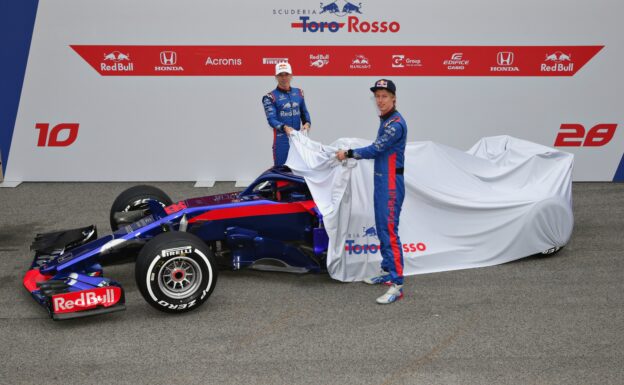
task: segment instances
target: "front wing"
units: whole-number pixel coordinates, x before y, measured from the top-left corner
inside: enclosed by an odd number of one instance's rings
[[[97,232],[94,225],[82,228],[43,234],[38,234],[30,248],[37,251],[30,269],[25,275],[23,281],[24,286],[38,303],[46,308],[52,319],[60,320],[83,317],[125,310],[125,298],[123,289],[119,283],[103,277],[102,267],[97,263],[86,263],[78,266],[70,272],[65,271],[48,274],[40,272],[41,267],[52,262],[56,262],[66,250],[78,247],[97,238]]]

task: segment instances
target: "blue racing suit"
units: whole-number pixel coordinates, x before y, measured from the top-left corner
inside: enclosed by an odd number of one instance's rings
[[[273,148],[274,166],[283,165],[287,159],[289,148],[289,142],[287,134],[282,130],[285,124],[296,130],[300,130],[301,125],[307,123],[311,123],[310,115],[305,104],[303,91],[297,88],[293,87],[288,91],[277,88],[264,96],[262,100],[268,123],[273,129],[274,137]]]
[[[352,150],[352,157],[356,159],[375,159],[374,166],[374,200],[375,220],[382,258],[381,266],[383,270],[390,273],[392,283],[403,285],[403,251],[398,232],[399,218],[405,193],[403,170],[407,131],[407,124],[399,112],[394,109],[388,113],[380,117],[381,121],[376,140],[369,146]]]

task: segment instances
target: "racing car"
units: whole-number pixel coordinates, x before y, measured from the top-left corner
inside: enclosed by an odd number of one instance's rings
[[[321,214],[315,204],[303,178],[295,175],[287,167],[277,167],[265,171],[243,191],[188,199],[174,203],[165,192],[155,187],[146,185],[134,186],[122,192],[113,202],[110,212],[111,234],[98,238],[96,225],[37,235],[31,247],[35,252],[34,260],[22,283],[37,302],[46,308],[52,319],[61,320],[126,310],[124,291],[120,283],[104,276],[102,265],[122,253],[136,255],[135,276],[137,285],[144,299],[155,308],[164,312],[179,313],[196,309],[209,298],[216,285],[219,269],[225,266],[235,270],[251,266],[272,270],[284,269],[299,272],[320,272],[325,270],[328,241]]]

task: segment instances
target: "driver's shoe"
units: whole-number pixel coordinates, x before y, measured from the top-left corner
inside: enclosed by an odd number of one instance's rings
[[[397,301],[403,298],[403,294],[402,285],[392,284],[385,294],[376,299],[377,304],[389,304]]]

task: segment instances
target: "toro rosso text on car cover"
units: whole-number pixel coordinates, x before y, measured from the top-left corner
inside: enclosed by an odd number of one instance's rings
[[[124,291],[121,284],[104,276],[101,264],[124,254],[136,255],[135,278],[141,294],[149,304],[162,311],[174,313],[185,312],[199,307],[212,293],[217,281],[219,267],[224,265],[236,270],[259,263],[266,269],[306,272],[319,272],[325,270],[328,239],[322,219],[303,178],[294,175],[285,166],[267,170],[242,192],[188,199],[175,203],[162,191],[152,186],[135,186],[121,193],[112,205],[110,217],[113,234],[98,238],[95,226],[37,235],[31,247],[36,252],[33,263],[23,280],[23,284],[37,302],[44,306],[54,321],[125,310]]]

